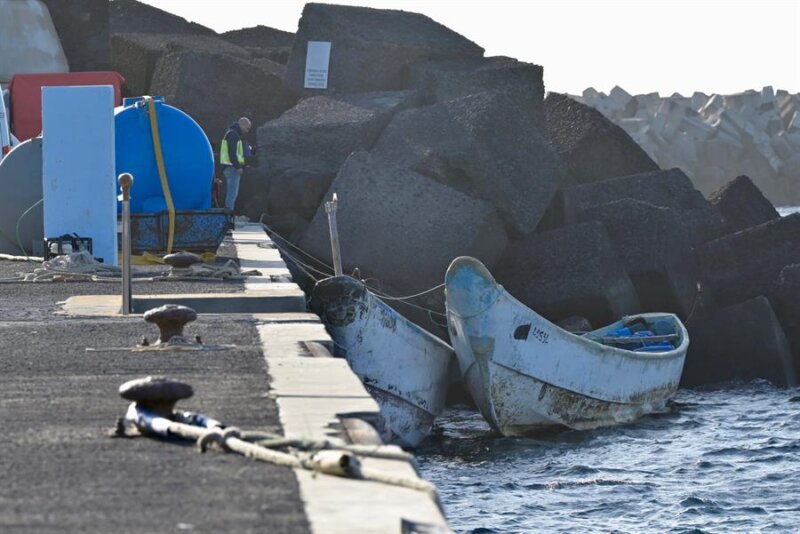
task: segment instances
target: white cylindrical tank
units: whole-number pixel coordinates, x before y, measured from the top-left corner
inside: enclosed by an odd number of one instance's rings
[[[35,205],[42,197],[42,137],[37,137],[24,142],[12,150],[0,163],[0,253],[16,255],[29,254],[40,255],[43,236],[43,212],[41,204]]]
[[[47,8],[40,0],[0,0],[0,83],[8,83],[14,74],[23,73],[48,73],[69,72],[69,66],[57,33]]]

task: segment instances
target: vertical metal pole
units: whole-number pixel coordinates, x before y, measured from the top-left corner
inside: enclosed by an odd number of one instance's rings
[[[130,189],[133,183],[133,178],[131,174],[124,173],[119,176],[118,180],[122,193],[122,279],[123,283],[122,292],[122,315],[129,315],[132,310],[132,304],[131,300],[132,294],[131,269],[131,238],[130,215]]]
[[[338,198],[335,192],[331,201],[325,203],[325,207],[328,217],[331,241],[333,263],[335,276],[341,276],[343,273],[341,256],[338,232],[336,219],[336,215],[338,203]]]

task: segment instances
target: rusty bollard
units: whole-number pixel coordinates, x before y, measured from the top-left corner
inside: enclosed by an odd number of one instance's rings
[[[191,308],[185,306],[172,304],[167,304],[160,307],[149,310],[144,313],[143,317],[145,321],[156,324],[160,330],[160,334],[156,344],[166,343],[175,338],[183,339],[183,329],[186,324],[197,319],[197,312]]]
[[[149,411],[158,416],[171,419],[175,405],[179,400],[190,398],[193,394],[193,389],[190,384],[164,378],[149,376],[145,378],[134,379],[123,384],[119,387],[119,393],[122,398],[132,401],[138,406]]]

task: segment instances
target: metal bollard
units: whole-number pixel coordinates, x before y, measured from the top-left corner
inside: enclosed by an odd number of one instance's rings
[[[338,232],[336,219],[336,215],[338,203],[338,198],[336,193],[334,193],[331,201],[325,203],[325,209],[328,217],[331,241],[333,264],[334,262],[334,272],[335,276],[341,276],[343,273],[341,256]]]
[[[132,175],[128,173],[123,173],[117,178],[122,192],[122,277],[123,281],[122,294],[122,315],[129,315],[132,311],[132,291],[131,268],[131,237],[130,214],[130,190],[134,180]]]

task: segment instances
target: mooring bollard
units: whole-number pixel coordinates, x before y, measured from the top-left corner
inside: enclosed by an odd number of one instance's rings
[[[331,201],[325,202],[325,209],[328,217],[331,241],[333,264],[334,262],[334,272],[335,276],[341,276],[343,273],[341,256],[337,224],[336,215],[338,204],[338,198],[336,193],[334,193]]]
[[[193,394],[193,389],[189,384],[164,378],[147,376],[149,377],[128,381],[119,387],[120,396],[124,399],[134,401],[138,406],[148,410],[161,417],[172,418],[175,405],[179,400],[190,398]]]
[[[134,180],[132,175],[128,173],[123,173],[117,178],[122,192],[122,277],[123,281],[122,294],[122,315],[129,315],[132,311],[132,291],[131,268],[131,237],[130,214],[130,190]]]
[[[175,338],[183,340],[183,329],[186,324],[197,319],[197,312],[191,308],[184,306],[172,304],[167,304],[160,307],[149,310],[144,313],[143,317],[145,321],[156,324],[160,331],[160,335],[157,344],[167,343]]]

